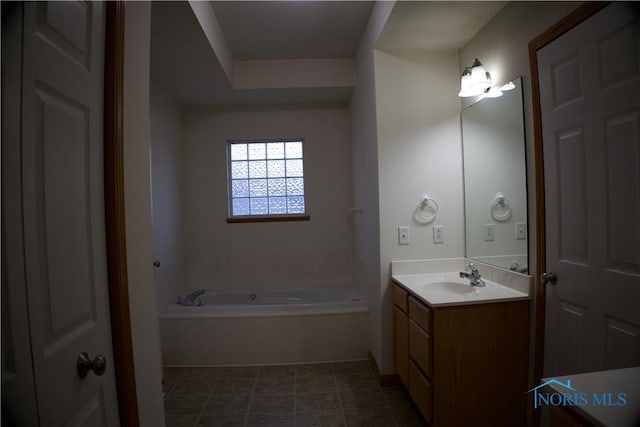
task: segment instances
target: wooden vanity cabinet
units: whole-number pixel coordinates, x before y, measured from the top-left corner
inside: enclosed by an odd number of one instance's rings
[[[478,425],[505,426],[526,425],[526,399],[528,368],[529,300],[440,307],[430,307],[402,287],[393,283],[394,306],[395,356],[395,364],[398,375],[427,421],[433,426],[440,427]],[[406,309],[401,308],[404,301]]]

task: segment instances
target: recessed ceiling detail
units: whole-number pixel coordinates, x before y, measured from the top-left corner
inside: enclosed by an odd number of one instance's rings
[[[370,1],[221,1],[205,2],[175,1],[156,1],[152,2],[151,31],[151,81],[172,95],[180,105],[219,105],[303,103],[348,103],[355,84],[355,55],[375,3]],[[409,2],[397,1],[378,44],[378,50],[457,50],[465,43],[503,6],[504,2]]]
[[[312,58],[353,58],[362,34],[367,24],[373,3],[369,1],[212,1],[211,5],[221,25],[235,60],[307,59]]]

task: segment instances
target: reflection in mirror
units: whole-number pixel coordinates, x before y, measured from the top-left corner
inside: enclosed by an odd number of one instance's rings
[[[527,207],[525,144],[522,92],[522,78],[512,80],[516,87],[497,98],[485,98],[463,110],[462,115],[466,239],[466,257],[504,268],[524,273],[528,273]]]

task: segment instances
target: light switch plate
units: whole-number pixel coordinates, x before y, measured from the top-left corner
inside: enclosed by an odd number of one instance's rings
[[[444,241],[444,230],[442,225],[435,225],[437,226],[433,226],[433,243],[443,243]]]
[[[398,228],[398,241],[399,245],[407,245],[410,243],[409,232],[409,227],[405,226],[401,226],[399,227]]]
[[[526,223],[516,223],[515,226],[515,236],[517,240],[522,240],[526,239]]]
[[[489,224],[484,224],[484,241],[494,241],[495,237],[495,224],[491,223],[487,223]]]

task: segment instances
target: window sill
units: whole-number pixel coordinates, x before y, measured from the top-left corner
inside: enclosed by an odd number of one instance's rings
[[[227,218],[227,223],[249,223],[272,222],[285,222],[310,221],[310,215],[257,215],[253,216],[236,216]]]

